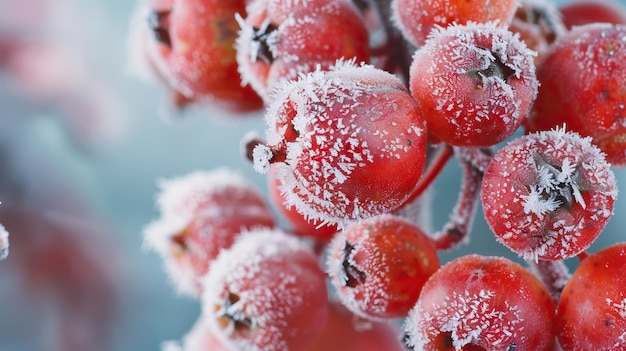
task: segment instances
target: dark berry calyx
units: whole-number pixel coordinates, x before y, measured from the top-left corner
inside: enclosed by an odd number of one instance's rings
[[[494,77],[500,78],[506,82],[513,76],[515,75],[515,70],[512,69],[503,62],[498,54],[492,51],[490,56],[494,59],[490,59],[488,66],[483,68],[470,70],[466,73],[475,80],[479,89],[483,89],[483,82],[485,78]],[[479,48],[485,50],[490,50],[485,48]]]
[[[169,31],[169,17],[171,13],[171,9],[166,10],[155,10],[150,13],[148,17],[148,26],[152,31],[155,38],[158,42],[171,47],[172,45],[171,37]]]
[[[230,330],[234,332],[242,333],[249,332],[257,326],[253,320],[245,314],[245,306],[237,294],[229,292],[228,295],[221,306],[216,306],[218,321],[221,327],[226,330]]]
[[[275,58],[272,50],[272,46],[275,45],[275,35],[273,35],[278,28],[267,20],[260,28],[254,27],[252,41],[255,46],[253,61],[255,62],[260,60],[268,64],[272,64]]]
[[[561,165],[555,165],[548,162],[537,153],[533,157],[537,171],[537,178],[536,182],[528,187],[529,194],[521,197],[524,201],[524,211],[527,213],[544,214],[555,211],[558,209],[565,209],[570,210],[577,201],[582,208],[586,208],[586,204],[582,196],[580,182],[580,177],[577,170],[577,166],[573,164],[566,158]]]
[[[343,269],[345,286],[353,288],[365,282],[366,276],[364,272],[360,270],[351,263],[350,256],[352,252],[355,249],[353,245],[346,241],[345,246],[343,252],[343,258],[342,265]]]

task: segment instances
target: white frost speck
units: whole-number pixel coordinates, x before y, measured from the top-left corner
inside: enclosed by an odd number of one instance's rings
[[[5,226],[0,225],[0,260],[4,259],[8,256],[9,252],[9,235],[8,231],[3,227]]]
[[[253,150],[253,166],[254,170],[261,174],[265,174],[268,172],[270,165],[270,161],[273,156],[273,153],[269,147],[262,144],[258,144]]]

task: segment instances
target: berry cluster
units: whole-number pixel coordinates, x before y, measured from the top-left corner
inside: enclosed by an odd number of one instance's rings
[[[179,342],[166,343],[165,350],[427,350],[551,351],[556,350],[626,350],[626,247],[622,242],[593,254],[587,252],[613,214],[618,185],[612,168],[626,166],[626,17],[609,4],[587,1],[558,8],[546,0],[499,1],[413,0],[153,0],[142,4],[135,54],[143,58],[148,73],[169,87],[177,107],[189,104],[214,105],[234,114],[265,109],[266,135],[244,135],[241,149],[256,171],[267,176],[268,198],[235,171],[223,169],[189,174],[162,182],[157,202],[161,216],[145,228],[146,243],[163,257],[166,269],[178,291],[199,299],[203,312],[191,331]],[[433,233],[424,221],[431,205],[427,190],[453,158],[461,165],[460,193],[449,222]],[[441,263],[439,254],[467,243],[479,208],[497,240],[512,251],[526,266],[504,257],[469,254]],[[581,262],[571,275],[563,260],[575,257]]]

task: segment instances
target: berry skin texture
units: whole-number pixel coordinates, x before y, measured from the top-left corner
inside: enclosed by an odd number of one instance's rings
[[[526,126],[527,132],[551,129],[565,124],[567,129],[592,138],[594,143],[607,155],[607,159],[614,167],[622,167],[626,165],[626,91],[623,83],[626,79],[626,26],[596,23],[576,27],[559,38],[545,55],[537,67],[537,76],[541,84],[531,115]]]
[[[202,298],[203,317],[209,322],[210,327],[225,345],[233,350],[270,351],[307,350],[321,334],[328,315],[328,296],[325,282],[326,276],[319,265],[317,255],[297,237],[290,236],[279,230],[260,229],[242,234],[233,246],[221,252],[204,280],[204,292]]]
[[[537,84],[533,54],[517,36],[493,23],[483,24],[469,23],[465,25],[453,25],[433,31],[426,44],[415,52],[410,69],[410,90],[413,97],[419,101],[427,123],[429,132],[433,139],[459,146],[491,146],[504,140],[513,134],[527,116],[537,93]]]
[[[600,233],[612,215],[617,192],[615,177],[602,152],[592,144],[590,138],[582,138],[578,134],[561,130],[553,130],[527,135],[514,140],[497,152],[484,174],[481,195],[485,218],[500,242],[527,260],[558,260],[575,256],[587,249]]]
[[[150,50],[152,63],[172,89],[194,101],[208,100],[213,104],[230,111],[241,112],[253,111],[262,107],[262,100],[251,88],[242,86],[239,76],[234,46],[238,29],[234,13],[245,13],[245,0],[222,1],[218,0],[160,0],[155,2],[155,8],[148,20],[148,24],[153,31],[154,37]]]
[[[238,173],[227,169],[219,169],[206,172],[193,172],[180,177],[161,181],[161,191],[156,200],[162,216],[145,227],[144,234],[146,245],[161,255],[164,260],[166,270],[178,292],[198,298],[201,293],[201,279],[210,268],[212,262],[222,250],[231,246],[242,230],[260,227],[275,227],[275,222],[272,212],[260,193]]]
[[[553,325],[555,306],[551,296],[539,280],[527,270],[518,264],[501,257],[489,257],[472,254],[460,257],[442,266],[424,285],[418,301],[407,318],[405,327],[410,345],[417,351],[454,350],[527,351],[553,351],[555,336]]]
[[[419,0],[392,0],[391,6],[394,23],[408,41],[417,47],[424,45],[431,31],[439,27],[444,28],[452,24],[465,24],[469,22],[485,23],[490,22],[498,22],[504,26],[510,23],[519,4],[518,0],[509,0],[495,1],[484,0],[474,1],[440,0],[423,1]]]
[[[626,349],[626,282],[626,243],[619,243],[584,258],[564,288],[559,301],[556,320],[558,339],[564,351],[575,351],[592,350],[597,351],[622,350]]]
[[[342,228],[351,221],[391,212],[403,204],[421,176],[426,158],[426,125],[417,104],[396,76],[371,66],[339,62],[330,72],[317,71],[282,85],[266,114],[268,146],[259,144],[254,150],[254,166],[257,171],[267,172],[271,163],[279,165],[276,175],[280,183],[279,187],[288,206],[292,206],[308,220],[337,225]]]
[[[434,244],[419,228],[407,220],[389,214],[385,214],[360,221],[355,223],[336,235],[330,243],[327,264],[327,271],[340,299],[352,312],[366,319],[377,320],[404,317],[414,305],[425,282],[440,266]]]

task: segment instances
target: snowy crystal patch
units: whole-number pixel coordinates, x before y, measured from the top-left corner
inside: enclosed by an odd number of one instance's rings
[[[535,157],[534,159],[537,169],[537,183],[530,186],[530,191],[528,195],[521,195],[523,207],[526,214],[531,213],[542,215],[554,211],[564,204],[570,207],[575,200],[584,210],[586,208],[586,204],[579,189],[578,178],[576,171],[576,167],[569,158],[565,158],[560,167],[556,167],[540,159],[540,157]]]
[[[440,333],[450,333],[452,343],[456,350],[461,350],[464,346],[482,339],[493,345],[505,344],[511,340],[518,340],[524,338],[518,333],[524,328],[519,324],[523,323],[518,306],[512,306],[505,301],[504,308],[495,308],[493,300],[497,293],[490,290],[482,290],[477,293],[470,293],[467,289],[464,293],[453,292],[446,295],[441,303],[435,305],[428,310],[435,312],[426,312],[419,304],[411,311],[408,320],[407,329],[416,332],[410,334],[410,341],[415,350],[421,350]]]
[[[161,213],[166,215],[187,214],[194,211],[200,203],[212,194],[218,192],[227,187],[247,189],[254,192],[257,192],[240,173],[226,168],[221,168],[210,171],[195,171],[182,176],[169,179],[162,179],[157,182],[160,190],[156,200],[157,206]]]

